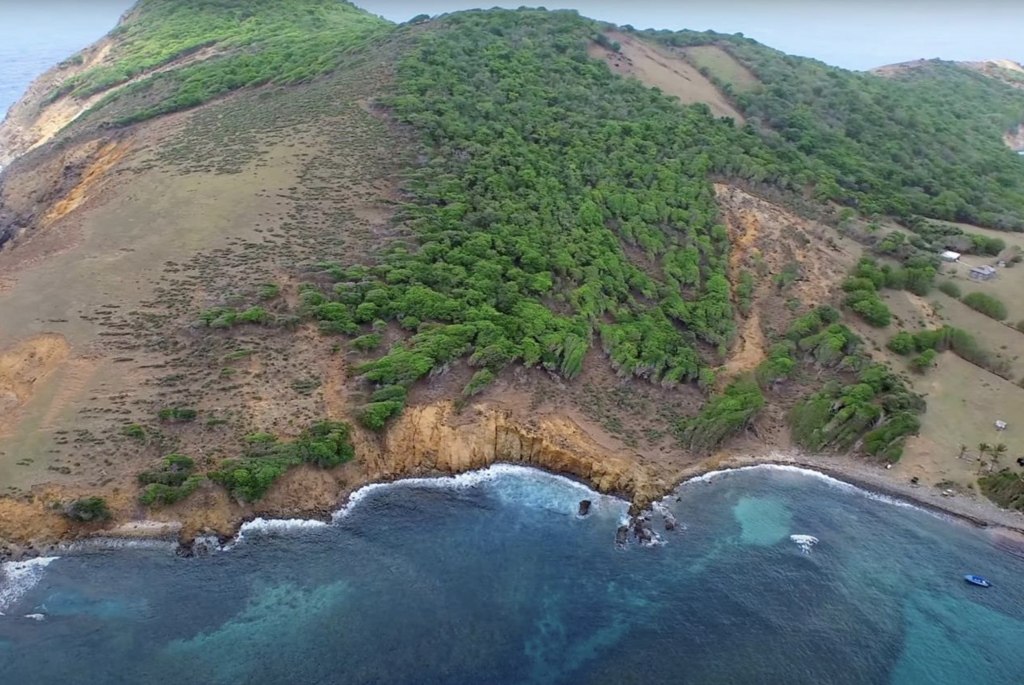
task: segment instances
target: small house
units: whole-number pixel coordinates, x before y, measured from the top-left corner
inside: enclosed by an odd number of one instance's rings
[[[996,269],[989,265],[983,265],[981,266],[970,268],[969,276],[972,280],[987,281],[994,279],[996,276]]]
[[[943,261],[948,262],[956,262],[961,258],[961,254],[954,251],[948,250],[941,253],[940,257]]]

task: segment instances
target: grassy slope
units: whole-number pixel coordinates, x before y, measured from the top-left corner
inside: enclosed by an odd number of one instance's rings
[[[810,112],[821,118],[807,130],[792,125],[767,138],[713,119],[702,106],[681,108],[664,96],[613,76],[604,65],[587,59],[585,48],[597,25],[570,13],[492,11],[456,15],[418,29],[396,28],[342,4],[306,0],[302,3],[202,3],[217,31],[205,31],[201,15],[177,15],[172,3],[150,0],[122,30],[113,67],[87,73],[70,86],[91,93],[214,41],[225,54],[170,71],[118,93],[130,101],[117,117],[124,123],[203,103],[224,92],[271,81],[293,84],[335,70],[343,57],[387,34],[415,41],[398,68],[391,110],[420,136],[422,166],[411,174],[404,218],[415,239],[403,242],[378,241],[379,256],[317,247],[294,256],[325,260],[298,304],[277,302],[274,317],[316,319],[324,332],[358,334],[364,345],[374,329],[384,332],[385,345],[361,369],[372,385],[364,409],[367,425],[377,427],[399,410],[418,379],[467,359],[477,372],[463,390],[467,396],[479,391],[509,364],[538,365],[571,379],[582,371],[584,356],[597,337],[619,372],[668,385],[693,379],[708,388],[732,338],[733,313],[727,272],[729,241],[719,219],[708,177],[740,178],[795,188],[842,157],[843,186],[860,185],[851,198],[863,205],[898,208],[885,159],[866,154],[867,141],[836,132],[838,110]],[[755,396],[734,411],[726,399],[710,403],[701,421],[676,424],[685,439],[721,432],[702,428],[724,416],[731,431],[751,420],[745,408],[761,406]],[[895,131],[885,112],[870,109],[882,129]],[[298,184],[305,191],[330,180],[305,178]],[[749,65],[765,83],[771,81],[769,71]],[[800,76],[788,85],[814,90]],[[810,154],[814,140],[826,154]]]
[[[741,37],[691,32],[648,32],[649,37],[676,46],[716,44],[731,53],[757,77],[763,87],[742,89],[735,101],[747,117],[765,122],[774,132],[768,136],[779,153],[791,157],[821,198],[845,201],[867,213],[883,212],[905,217],[914,214],[975,223],[1005,229],[1024,230],[1024,162],[1001,142],[1003,134],[1024,120],[1024,92],[960,66],[937,61],[890,78],[839,69],[811,59],[793,57]]]
[[[129,17],[110,34],[116,44],[109,61],[67,80],[49,96],[53,98],[69,93],[76,97],[90,96],[127,82],[133,78],[207,47],[216,51],[212,57],[138,82],[102,101],[96,109],[101,109],[109,100],[158,88],[161,94],[155,103],[122,116],[122,124],[196,106],[228,91],[270,83],[291,84],[305,82],[335,70],[349,53],[385,36],[393,26],[388,22],[339,0],[297,0],[286,2],[267,0],[141,0]]]

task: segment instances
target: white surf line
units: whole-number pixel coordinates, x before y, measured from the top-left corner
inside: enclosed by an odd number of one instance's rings
[[[854,492],[875,501],[883,502],[896,506],[924,512],[943,519],[949,519],[951,516],[930,508],[918,505],[895,496],[874,492],[810,468],[787,464],[765,463],[718,470],[699,475],[682,482],[676,489],[688,484],[698,482],[710,482],[719,477],[733,473],[754,470],[772,470],[799,474],[815,478],[831,487],[849,492]]]
[[[93,551],[103,551],[128,549],[151,550],[167,550],[172,551],[177,548],[177,541],[165,538],[138,538],[98,536],[56,545],[55,550],[63,554],[75,554]]]
[[[47,567],[60,557],[39,557],[24,561],[16,562],[6,562],[0,565],[0,612],[6,612],[41,580]]]
[[[351,493],[346,503],[333,514],[332,521],[337,522],[347,517],[355,507],[373,493],[385,488],[406,487],[449,489],[466,489],[495,480],[502,476],[514,476],[526,479],[548,479],[561,485],[569,487],[580,493],[581,499],[612,501],[628,505],[627,501],[613,496],[600,493],[582,483],[562,475],[552,473],[543,469],[515,464],[496,463],[486,467],[458,474],[432,477],[416,477],[399,479],[391,482],[373,483],[365,485]]]
[[[243,524],[233,538],[222,545],[213,547],[219,551],[229,551],[249,534],[277,533],[281,534],[319,529],[336,524],[343,520],[361,503],[374,493],[391,488],[429,488],[458,490],[471,488],[484,483],[492,482],[503,476],[511,476],[527,479],[546,479],[579,493],[581,499],[588,499],[595,503],[602,501],[628,506],[628,502],[619,498],[600,493],[573,479],[538,468],[514,464],[498,463],[489,466],[453,475],[402,478],[388,482],[369,483],[352,492],[344,504],[333,512],[330,523],[316,519],[270,519],[259,517]]]

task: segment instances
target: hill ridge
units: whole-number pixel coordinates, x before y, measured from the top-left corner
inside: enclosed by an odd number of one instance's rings
[[[849,451],[893,463],[900,477],[939,459],[944,475],[975,483],[972,465],[940,457],[971,436],[947,434],[950,390],[932,387],[928,370],[944,351],[970,363],[937,362],[959,374],[1018,374],[1017,331],[950,298],[948,327],[921,297],[949,297],[961,266],[943,266],[936,255],[954,248],[969,262],[1014,263],[1017,234],[950,224],[972,220],[1005,229],[1024,228],[1023,169],[1001,140],[1023,100],[1015,90],[950,63],[932,62],[913,76],[886,80],[787,55],[740,37],[709,33],[629,31],[567,12],[481,9],[396,25],[320,0],[301,5],[338,22],[327,29],[271,1],[220,0],[213,13],[225,22],[215,45],[189,15],[145,23],[178,3],[148,1],[111,37],[38,86],[24,104],[95,101],[84,114],[14,161],[0,176],[1,355],[18,369],[35,369],[21,340],[59,335],[68,345],[32,386],[18,377],[0,471],[31,510],[58,529],[60,513],[45,504],[100,492],[118,521],[146,515],[186,521],[185,531],[229,531],[243,516],[326,508],[351,484],[436,468],[459,470],[503,458],[569,472],[644,499],[725,449]],[[638,69],[616,69],[642,57],[656,60],[676,92]],[[978,402],[1014,403],[1024,390],[1002,382]],[[351,440],[356,459],[345,466],[323,436]],[[932,425],[915,388],[925,387],[942,425]]]

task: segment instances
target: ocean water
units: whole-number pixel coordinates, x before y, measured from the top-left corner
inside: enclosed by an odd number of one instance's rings
[[[1021,685],[1024,664],[1024,561],[996,547],[979,531],[805,472],[762,468],[722,474],[683,485],[662,507],[680,523],[675,531],[664,531],[660,513],[653,517],[658,543],[615,545],[615,530],[626,514],[626,502],[595,494],[575,482],[522,468],[499,467],[453,479],[408,482],[364,490],[331,522],[255,522],[232,544],[203,558],[179,558],[165,549],[78,550],[61,558],[8,566],[0,622],[0,673],[11,683],[284,683],[492,684],[705,683]],[[987,590],[965,584],[962,573],[984,574],[995,586]],[[580,499],[594,500],[593,513],[582,519],[575,513]]]
[[[0,121],[5,116],[8,108],[18,100],[33,80],[50,68],[99,38],[115,26],[120,14],[132,4],[130,0],[90,0],[86,2],[75,2],[71,0],[39,0],[35,2],[16,0],[0,0]]]

